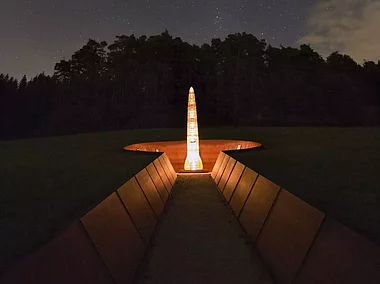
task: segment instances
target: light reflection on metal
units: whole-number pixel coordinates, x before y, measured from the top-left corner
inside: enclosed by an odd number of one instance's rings
[[[194,89],[191,87],[189,91],[188,104],[188,108],[187,131],[187,155],[184,166],[184,170],[203,170],[203,164],[199,152],[199,140],[198,129],[197,118],[196,105]]]

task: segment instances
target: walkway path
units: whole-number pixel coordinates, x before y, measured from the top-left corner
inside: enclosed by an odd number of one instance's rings
[[[218,192],[214,182],[209,174],[179,174],[174,187],[164,215],[159,227],[151,248],[147,255],[139,279],[139,283],[149,284],[158,283],[176,284],[217,283],[273,283],[258,257],[252,250],[245,240],[244,233],[229,209]]]

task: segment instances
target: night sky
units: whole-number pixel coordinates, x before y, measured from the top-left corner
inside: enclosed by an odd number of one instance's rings
[[[112,42],[116,35],[152,35],[162,33],[166,27],[173,36],[178,36],[192,44],[210,43],[211,39],[215,37],[224,38],[227,34],[244,31],[265,39],[273,45],[297,46],[301,43],[308,43],[324,56],[336,50],[351,55],[357,62],[362,63],[363,59],[376,60],[380,58],[380,38],[378,34],[380,26],[380,0],[211,0],[131,0],[0,0],[0,73],[7,73],[18,78],[25,74],[30,77],[42,72],[52,74],[55,63],[64,57],[67,59],[90,38]]]

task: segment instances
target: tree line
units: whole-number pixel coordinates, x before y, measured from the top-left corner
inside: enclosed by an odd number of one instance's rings
[[[109,44],[91,39],[68,59],[64,59],[55,64],[54,73],[51,77],[43,73],[29,80],[25,76],[19,81],[5,74],[0,74],[0,132],[2,138],[7,138],[52,135],[131,128],[186,127],[187,96],[189,87],[195,87],[200,127],[221,126],[347,126],[379,125],[380,120],[380,62],[367,61],[362,65],[357,64],[350,56],[334,52],[325,59],[308,45],[302,45],[298,48],[290,47],[274,47],[250,34],[242,33],[228,35],[224,40],[214,38],[210,44],[192,45],[166,32],[151,37],[141,36],[116,36],[114,42]]]

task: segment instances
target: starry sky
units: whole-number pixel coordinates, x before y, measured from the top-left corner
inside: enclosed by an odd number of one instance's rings
[[[52,74],[55,63],[64,58],[68,58],[91,38],[112,43],[116,35],[152,35],[162,33],[166,28],[174,36],[179,36],[184,40],[192,44],[210,43],[213,37],[224,38],[228,33],[243,32],[252,33],[257,37],[266,39],[271,45],[297,46],[302,43],[309,43],[324,56],[336,50],[352,55],[355,60],[362,64],[363,59],[376,60],[380,57],[380,38],[376,35],[380,26],[380,0],[167,0],[20,0],[4,1],[0,0],[0,73],[7,73],[19,79],[25,73],[29,78],[41,72]]]

